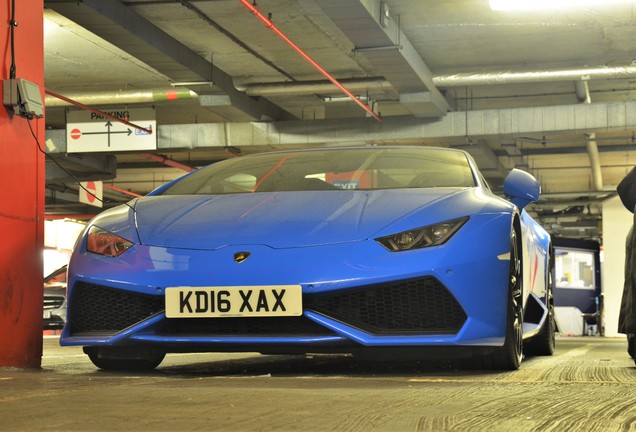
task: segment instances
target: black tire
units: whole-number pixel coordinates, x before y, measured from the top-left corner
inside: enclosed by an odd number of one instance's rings
[[[539,333],[526,343],[524,347],[525,353],[529,355],[548,356],[553,355],[556,344],[556,328],[554,312],[553,285],[552,275],[553,265],[553,256],[551,253],[548,263],[548,285],[546,291],[546,306],[548,310],[548,315],[544,324]]]
[[[506,325],[506,335],[504,345],[495,349],[491,356],[492,363],[494,369],[507,370],[517,370],[521,363],[523,356],[523,332],[522,299],[522,286],[523,282],[522,267],[518,237],[516,230],[513,228],[510,241],[510,270],[508,300],[508,307]]]
[[[84,347],[84,351],[89,357],[92,363],[99,368],[108,371],[137,372],[149,371],[155,369],[164,359],[165,353],[159,351],[148,349],[104,348],[92,347]]]
[[[490,354],[484,355],[478,355],[468,359],[464,359],[459,363],[463,368],[490,370],[517,370],[520,366],[523,356],[523,333],[522,310],[522,278],[520,250],[517,232],[514,228],[511,233],[510,244],[510,263],[506,325],[506,334],[503,346],[494,348]]]

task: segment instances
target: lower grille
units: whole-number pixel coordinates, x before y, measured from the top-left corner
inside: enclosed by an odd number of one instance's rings
[[[435,334],[456,334],[467,319],[466,314],[455,298],[442,283],[432,277],[426,277],[364,287],[305,298],[304,307],[373,334],[400,334],[404,333]]]
[[[372,334],[384,335],[410,333],[427,334],[456,334],[467,319],[466,314],[452,294],[434,277],[421,278],[363,287],[324,294],[303,296],[304,309],[314,311]],[[79,283],[73,288],[69,311],[70,335],[107,335],[119,332],[164,310],[164,297],[140,294],[86,283]],[[336,333],[302,316],[295,317],[239,318],[204,318],[166,319],[157,329],[158,333],[165,336],[175,335],[246,336],[328,336]]]
[[[43,308],[46,312],[46,310],[51,310],[58,309],[63,306],[63,305],[65,301],[65,297],[64,296],[60,296],[50,295],[44,294],[43,304]]]
[[[194,336],[200,335],[215,336],[269,336],[273,337],[296,336],[326,336],[335,334],[326,328],[304,317],[300,317],[232,318],[216,318],[176,319],[168,319],[157,333],[167,336],[189,335]]]
[[[129,292],[86,283],[77,283],[73,290],[70,302],[69,312],[70,332],[72,336],[84,333],[97,334],[113,334],[164,310],[164,297],[153,296]]]

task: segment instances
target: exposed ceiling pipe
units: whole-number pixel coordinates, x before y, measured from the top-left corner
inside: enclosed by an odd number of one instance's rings
[[[597,142],[595,141],[596,135],[595,133],[588,134],[590,139],[586,144],[591,165],[592,177],[592,182],[595,190],[603,190],[603,182],[601,166]]]
[[[141,197],[142,195],[116,187],[111,185],[103,184],[103,188],[108,189],[127,195],[134,197]]]
[[[588,80],[605,79],[636,78],[636,66],[631,66],[561,70],[511,71],[500,71],[443,75],[433,76],[433,83],[438,87],[452,87],[484,85],[515,84],[563,81],[573,81],[578,82],[585,76]],[[237,89],[245,92],[251,96],[278,96],[327,93],[331,89],[326,81],[308,81],[306,82],[261,83],[237,85]],[[362,89],[372,91],[386,90],[392,88],[391,84],[384,78],[377,77],[375,78],[359,79],[348,81],[343,80],[349,89],[358,90]]]
[[[146,153],[142,153],[138,155],[147,159],[155,161],[163,164],[169,166],[183,170],[189,172],[196,170],[196,168],[180,163],[169,158],[163,155]]]
[[[88,111],[96,113],[104,117],[117,122],[122,123],[129,126],[134,128],[145,132],[149,134],[153,133],[151,129],[146,128],[142,127],[124,119],[119,118],[111,115],[102,111],[78,102],[65,96],[59,94],[49,90],[45,88],[45,94],[49,95],[62,100],[68,103]]]
[[[274,25],[270,18],[264,15],[248,0],[239,0],[241,4],[253,14],[268,28],[276,34],[324,76],[363,109],[379,122],[381,122],[381,119],[368,105],[361,101],[346,88],[334,77],[323,68],[298,46],[292,41],[279,29]]]
[[[66,94],[66,97],[86,105],[95,106],[105,105],[147,103],[169,102],[180,100],[195,99],[199,97],[195,92],[186,89],[154,90],[144,90],[108,91]],[[53,96],[45,95],[45,107],[60,107],[72,105],[71,103]]]
[[[564,70],[509,71],[501,71],[477,73],[469,73],[446,75],[441,75],[433,78],[434,84],[439,87],[449,87],[483,85],[560,81],[579,81],[583,76],[587,76],[589,80],[629,78],[636,77],[636,65],[630,65],[628,66],[591,68]]]
[[[588,139],[586,143],[587,152],[590,160],[592,176],[592,181],[594,190],[599,191],[603,189],[603,185],[602,172],[598,147],[596,140],[596,134],[593,132],[585,135]],[[587,104],[591,104],[591,99],[588,82],[589,76],[584,76],[579,80],[574,82],[577,96],[582,103]]]
[[[251,84],[247,85],[235,84],[238,90],[242,91],[251,96],[262,96],[264,97],[282,95],[332,94],[335,90],[332,83],[327,81],[305,81],[301,82],[293,82],[273,83]],[[393,88],[387,80],[381,77],[375,78],[359,78],[340,80],[340,82],[352,91],[383,91],[392,90]]]
[[[608,198],[615,195],[616,193],[615,189],[611,190],[587,191],[570,192],[554,193],[541,193],[541,201],[540,205],[549,205],[551,200],[574,199],[579,199],[583,197],[602,199]],[[560,204],[560,200],[559,203],[554,204]]]
[[[541,201],[533,203],[530,207],[533,211],[541,213],[553,209],[557,208],[561,209],[571,207],[589,207],[590,215],[595,215],[601,212],[600,208],[604,199],[605,199],[610,192],[605,192],[605,193],[587,197],[583,199],[578,199],[567,200],[561,199],[552,201],[544,200],[543,193],[541,196]]]
[[[585,75],[580,78],[580,80],[575,81],[575,92],[578,100],[582,103],[591,103],[591,96],[589,91],[589,87],[588,83],[589,79],[589,75]]]
[[[577,96],[583,103],[585,96],[581,92],[582,86],[581,77],[585,77],[589,80],[636,77],[636,66],[627,66],[564,70],[524,71],[518,72],[504,71],[485,73],[471,73],[434,76],[433,81],[437,87],[454,87],[461,86],[563,81],[575,81],[577,88]],[[198,98],[197,93],[187,90],[154,90],[79,93],[69,94],[68,97],[84,104],[97,106],[102,105],[142,103],[153,103]],[[265,97],[278,96],[316,94],[330,94],[334,91],[331,81],[315,81],[293,82],[257,83],[251,84],[235,83],[236,88],[250,96],[261,96]],[[392,89],[390,82],[380,77],[339,80],[351,91],[387,91]],[[71,103],[47,95],[44,102],[47,107],[67,106]]]

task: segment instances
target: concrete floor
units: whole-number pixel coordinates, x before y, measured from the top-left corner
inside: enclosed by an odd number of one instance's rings
[[[288,357],[235,354],[171,354],[155,372],[144,374],[116,374],[97,370],[78,348],[59,347],[57,336],[44,338],[44,353],[41,370],[0,369],[0,431],[11,431],[366,431],[636,431],[636,368],[626,352],[626,340],[594,337],[560,338],[554,357],[527,358],[519,371],[511,372],[461,371],[446,363],[371,364],[358,362],[347,356]]]

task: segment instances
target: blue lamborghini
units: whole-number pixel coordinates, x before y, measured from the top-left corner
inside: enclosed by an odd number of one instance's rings
[[[81,346],[96,366],[108,370],[139,370],[156,368],[169,352],[249,351],[267,354],[346,353],[374,358],[454,358],[474,368],[513,370],[519,367],[524,354],[551,355],[555,346],[551,271],[552,255],[550,237],[523,208],[539,198],[540,188],[534,177],[524,171],[512,170],[504,181],[503,199],[492,192],[469,153],[441,147],[381,147],[329,148],[256,154],[219,162],[186,175],[142,197],[106,211],[92,219],[78,241],[68,266],[68,317],[60,342],[67,346]]]

